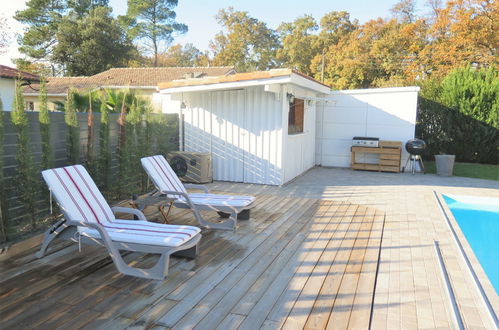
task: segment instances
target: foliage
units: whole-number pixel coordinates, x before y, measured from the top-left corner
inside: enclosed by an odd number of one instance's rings
[[[277,49],[279,46],[279,40],[275,31],[267,27],[266,24],[250,16],[248,12],[236,11],[232,8],[221,9],[216,17],[218,23],[222,26],[224,30],[217,34],[214,39],[210,43],[210,47],[214,55],[212,65],[218,65],[235,66],[236,70],[242,72],[256,70],[265,70],[275,67],[277,63],[275,58]]]
[[[115,201],[128,198],[133,194],[141,194],[148,191],[147,178],[140,164],[140,158],[159,153],[163,153],[173,150],[178,150],[178,141],[171,138],[178,136],[178,117],[170,115],[150,114],[151,107],[139,107],[130,110],[130,114],[127,118],[126,142],[128,145],[126,157],[119,158],[116,152],[110,152],[118,143],[118,134],[109,134],[110,130],[116,130],[116,124],[119,114],[109,114],[103,101],[100,116],[101,124],[94,123],[100,138],[99,150],[96,154],[97,171],[92,176],[107,199],[111,204]],[[5,222],[4,227],[0,227],[0,242],[2,242],[1,230],[6,227],[7,240],[12,241],[24,238],[45,228],[55,218],[47,216],[47,194],[42,194],[41,175],[35,175],[36,193],[35,221],[37,228],[31,227],[32,218],[24,202],[20,197],[21,185],[8,181],[8,185],[1,185],[0,189],[6,189],[5,195],[16,198],[3,212]],[[54,126],[54,137],[64,137],[65,131],[64,127]],[[66,159],[58,159],[61,165],[71,163]],[[50,113],[51,118],[60,117],[61,113]],[[121,166],[125,170],[120,177],[118,170]],[[85,134],[86,130],[82,127],[82,137],[86,138]],[[29,134],[36,139],[37,131]],[[32,113],[27,113],[31,119],[36,116]],[[33,155],[33,150],[29,150],[28,155]],[[99,115],[96,115],[94,121],[99,120]],[[119,164],[120,160],[125,161],[125,164]],[[122,184],[121,191],[116,190]]]
[[[447,2],[445,8],[434,7],[434,14],[433,21],[427,33],[427,40],[421,53],[417,59],[426,74],[436,77],[443,77],[452,70],[463,66],[472,65],[479,67],[497,66],[497,47],[499,40],[497,22],[499,22],[499,12],[496,1],[486,0],[456,0]]]
[[[40,82],[39,101],[40,105],[39,114],[40,131],[41,137],[42,150],[41,159],[42,169],[47,169],[53,167],[53,163],[52,148],[50,138],[50,118],[47,100],[46,81],[43,77]]]
[[[499,92],[497,70],[491,69],[475,71],[469,68],[452,71],[442,82],[438,80],[430,80],[424,84],[419,102],[418,120],[416,128],[416,135],[427,142],[427,152],[428,156],[441,153],[455,154],[458,161],[467,162],[475,162],[497,164],[498,160],[499,137],[498,116],[498,96]]]
[[[3,242],[7,240],[6,228],[6,224],[4,220],[7,218],[6,210],[8,209],[6,202],[6,196],[5,192],[3,159],[2,155],[4,154],[4,113],[3,104],[0,96],[0,242]]]
[[[393,86],[404,85],[407,65],[419,50],[420,38],[419,29],[424,29],[424,21],[419,21],[410,26],[403,26],[393,19],[387,22],[381,19],[370,21],[340,39],[338,43],[329,47],[326,56],[325,80],[335,88],[342,89]]]
[[[189,43],[183,46],[179,44],[171,46],[166,52],[158,55],[157,61],[157,65],[163,67],[189,67],[196,66],[200,65],[201,59],[203,55],[200,50],[196,48],[193,44]]]
[[[90,75],[99,73],[113,67],[122,67],[127,65],[127,62],[135,56],[133,46],[120,25],[117,20],[112,17],[110,8],[104,7],[97,7],[89,12],[87,16],[79,17],[75,14],[70,14],[63,17],[58,25],[57,34],[57,44],[53,50],[52,61],[56,62],[64,67],[67,74],[71,76]]]
[[[16,166],[15,181],[15,186],[19,191],[21,201],[26,210],[32,226],[34,229],[36,226],[36,220],[35,216],[37,195],[39,183],[36,178],[34,161],[29,144],[29,133],[28,120],[25,109],[21,81],[16,80],[16,87],[14,105],[11,115],[11,120],[15,128],[17,135]]]
[[[136,56],[136,50],[127,38],[125,30],[111,14],[111,9],[108,5],[108,0],[29,0],[26,4],[27,8],[17,12],[14,18],[24,25],[26,29],[20,40],[20,52],[27,56],[23,59],[18,59],[17,65],[31,72],[47,74],[46,70],[49,66],[52,75],[63,73],[67,75],[91,75],[116,66],[125,66],[129,60]]]
[[[18,70],[32,73],[41,76],[46,76],[55,75],[53,68],[49,65],[45,63],[34,62],[26,59],[25,59],[18,58],[14,60],[15,65]]]
[[[105,101],[105,97],[102,93],[101,97],[100,110],[101,117],[100,115],[99,145],[99,153],[97,167],[97,173],[98,181],[102,190],[106,192],[109,191],[109,184],[110,162],[111,158],[109,142],[110,133],[109,122],[109,111]]]
[[[104,89],[106,96],[106,105],[109,111],[115,113],[121,113],[123,108],[126,109],[130,109],[132,105],[135,101],[137,97],[136,96],[133,91],[128,90]]]
[[[9,28],[6,18],[2,17],[0,17],[0,54],[2,54],[6,51],[9,44],[10,39]]]
[[[456,69],[443,79],[441,86],[440,100],[444,105],[457,110],[461,113],[470,117],[499,129],[499,71],[491,67],[487,69],[476,70],[469,67]]]
[[[282,47],[277,52],[277,59],[284,64],[284,66],[293,68],[301,72],[309,75],[311,74],[310,65],[312,60],[318,52],[317,48],[318,44],[317,40],[318,36],[312,33],[318,29],[317,24],[312,16],[306,15],[298,18],[293,23],[282,23],[277,30],[279,32],[282,43]]]
[[[66,9],[66,0],[30,0],[26,2],[27,8],[21,11],[16,12],[15,19],[28,27],[25,31],[20,40],[20,52],[31,58],[41,60],[50,60],[50,55],[57,43],[56,33],[60,22]]]
[[[64,117],[65,117],[65,122],[67,126],[67,158],[70,164],[75,164],[79,163],[79,130],[78,121],[76,116],[76,112],[74,104],[74,100],[75,90],[71,88],[68,91]]]
[[[393,6],[390,10],[397,20],[402,23],[413,23],[416,19],[416,13],[415,15],[416,7],[416,0],[401,0]]]
[[[176,15],[173,9],[177,6],[179,0],[128,0],[127,16],[131,19],[132,26],[130,32],[133,39],[140,40],[144,40],[146,46],[152,53],[154,57],[153,65],[157,66],[161,46],[163,43],[170,44],[173,39],[173,35],[177,33],[183,33],[187,32],[187,25],[175,21]]]

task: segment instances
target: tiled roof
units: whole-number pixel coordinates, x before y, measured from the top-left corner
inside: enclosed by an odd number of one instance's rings
[[[39,81],[39,76],[12,68],[7,66],[1,65],[0,66],[0,77],[4,78],[8,78],[15,79],[19,77],[20,77],[25,80],[28,80]]]
[[[292,69],[274,69],[267,71],[258,71],[243,73],[238,73],[228,76],[209,77],[180,80],[176,80],[167,82],[163,82],[158,85],[159,89],[163,89],[181,87],[206,85],[222,83],[247,81],[254,80],[276,78],[274,77],[290,76],[291,74],[295,74],[321,85],[328,87],[330,87],[304,74]]]
[[[70,86],[78,89],[82,89],[93,88],[98,87],[91,81],[90,77],[49,77],[47,83],[47,94],[65,94]],[[39,90],[39,84],[33,84],[30,86],[26,86],[24,89],[24,93],[33,93],[38,94]]]
[[[102,87],[112,87],[117,86],[128,87],[143,87],[156,88],[159,83],[168,81],[195,77],[218,76],[224,76],[235,72],[234,67],[149,67],[145,68],[114,68],[89,77],[51,77],[47,78],[47,94],[65,94],[70,86],[79,89],[84,89]],[[34,93],[38,93],[39,86],[35,84],[24,89],[26,94]]]
[[[92,76],[91,78],[97,80],[105,86],[152,86],[156,87],[159,83],[169,81],[187,78],[211,76],[224,76],[234,72],[234,67],[169,67],[149,68],[114,68]]]

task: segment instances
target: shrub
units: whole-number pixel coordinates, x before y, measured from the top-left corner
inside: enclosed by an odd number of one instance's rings
[[[3,103],[0,97],[0,236],[0,243],[6,241],[7,239],[6,231],[6,227],[4,219],[6,219],[6,210],[8,209],[6,205],[5,187],[4,183],[3,162],[3,157],[4,139],[4,124]]]
[[[65,108],[65,122],[67,126],[68,131],[67,136],[67,158],[70,164],[75,164],[79,163],[79,132],[78,121],[76,115],[74,103],[74,96],[75,92],[72,88],[68,90],[66,105]]]
[[[39,118],[42,150],[41,159],[42,169],[47,169],[53,167],[53,161],[52,148],[50,138],[50,117],[48,107],[46,85],[46,81],[42,78],[40,85],[40,90],[39,99],[40,105]]]
[[[489,163],[496,164],[498,160],[499,96],[499,85],[498,72],[494,68],[484,69],[476,71],[469,67],[453,71],[441,81],[427,81],[423,86],[418,108],[418,119],[416,129],[416,135],[427,142],[427,156],[442,153],[455,154],[458,161],[469,162]]]
[[[10,117],[17,133],[17,146],[16,159],[17,163],[15,177],[15,186],[19,191],[20,198],[25,209],[31,221],[32,228],[36,227],[35,209],[36,210],[35,204],[37,200],[39,188],[39,182],[35,173],[33,157],[29,146],[28,125],[28,118],[24,106],[24,100],[22,92],[22,86],[20,81],[16,81],[16,87],[14,103],[14,107]]]

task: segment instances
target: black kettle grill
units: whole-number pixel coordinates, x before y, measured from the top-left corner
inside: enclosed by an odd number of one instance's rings
[[[416,163],[418,163],[424,174],[424,165],[421,157],[424,152],[426,145],[425,141],[416,138],[410,140],[406,142],[405,147],[406,151],[411,155],[407,160],[403,169],[404,173],[408,163],[411,162],[411,171],[414,175],[416,171]]]

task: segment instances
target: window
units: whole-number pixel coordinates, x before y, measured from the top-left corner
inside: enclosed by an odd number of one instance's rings
[[[288,135],[303,133],[304,115],[304,99],[293,98],[289,103],[288,131]]]
[[[34,111],[34,102],[28,102],[30,101],[26,102],[26,110],[30,111]]]

